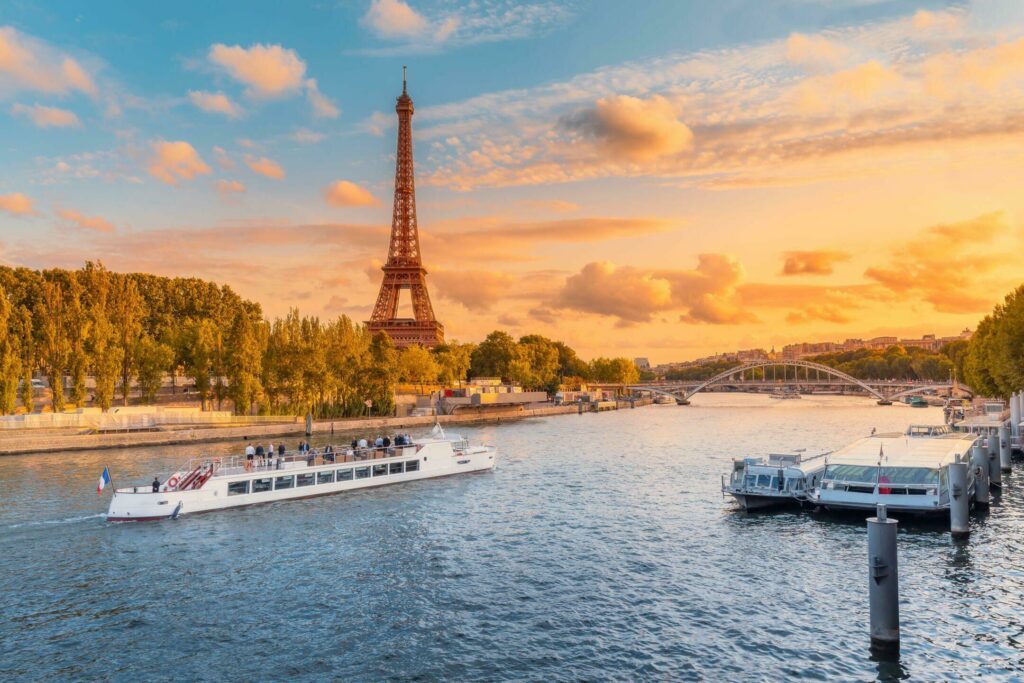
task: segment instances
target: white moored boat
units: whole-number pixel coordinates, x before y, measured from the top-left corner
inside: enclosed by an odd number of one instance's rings
[[[830,454],[819,486],[808,493],[808,502],[827,509],[875,510],[877,504],[884,503],[892,511],[926,514],[948,513],[950,502],[948,466],[956,461],[969,461],[972,447],[979,437],[973,434],[951,433],[946,425],[913,425],[903,433],[875,434],[857,441]],[[967,495],[973,501],[975,481],[973,467],[967,467]]]
[[[733,461],[733,468],[728,482],[722,480],[722,491],[733,496],[743,509],[748,511],[788,505],[799,505],[806,497],[807,492],[818,484],[825,465],[825,453],[806,457],[800,452],[791,454],[771,454],[767,457],[750,457]]]
[[[438,435],[401,445],[351,449],[330,453],[307,453],[249,459],[243,456],[191,460],[185,470],[177,472],[162,483],[115,489],[110,503],[107,520],[114,522],[161,520],[181,515],[291,499],[327,495],[355,489],[492,469],[496,462],[496,448],[492,446],[472,446],[459,435],[445,436],[440,430]]]

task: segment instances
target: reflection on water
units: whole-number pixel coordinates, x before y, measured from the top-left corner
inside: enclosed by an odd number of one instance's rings
[[[197,450],[190,446],[0,458],[0,639],[0,678],[8,678],[351,679],[646,679],[783,680],[1019,679],[1024,673],[1022,644],[1024,495],[1012,477],[988,518],[977,520],[966,544],[954,544],[941,525],[900,525],[902,650],[897,660],[872,658],[867,639],[866,532],[862,519],[793,511],[747,515],[721,496],[719,485],[732,457],[798,448],[829,450],[871,431],[901,429],[910,421],[941,421],[940,411],[876,406],[869,400],[827,397],[780,402],[762,396],[699,395],[690,407],[656,407],[464,429],[472,439],[500,447],[499,469],[491,472],[183,518],[175,522],[111,525],[101,519],[109,498],[95,495],[95,480],[105,464],[122,486],[173,471]],[[237,444],[202,445],[204,454],[229,453]]]

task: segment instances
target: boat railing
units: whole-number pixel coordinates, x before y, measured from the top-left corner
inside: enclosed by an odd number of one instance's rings
[[[353,449],[349,447],[332,451],[287,452],[283,454],[274,454],[256,455],[251,459],[245,455],[235,455],[224,457],[206,457],[189,459],[187,472],[211,463],[214,467],[214,476],[222,476],[252,472],[268,472],[303,467],[364,462],[395,457],[407,457],[415,454],[422,446],[411,444],[407,445],[358,448]]]

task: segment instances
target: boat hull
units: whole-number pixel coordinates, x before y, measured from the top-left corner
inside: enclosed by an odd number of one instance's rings
[[[790,507],[797,507],[801,504],[799,500],[791,496],[778,496],[733,492],[729,492],[741,507],[746,511],[766,510],[766,509]]]
[[[495,467],[497,454],[494,447],[476,447],[460,453],[432,453],[427,447],[414,454],[383,458],[308,466],[303,461],[281,469],[260,469],[211,479],[199,489],[179,491],[161,491],[121,489],[113,493],[107,517],[108,522],[132,522],[155,521],[191,514],[283,501],[325,496],[354,490],[465,473],[488,471]],[[229,494],[231,484],[239,485],[247,480],[246,493]],[[273,481],[273,489],[256,491],[256,481]],[[278,488],[278,478],[291,479],[287,488]],[[320,476],[332,473],[332,482],[319,483]],[[299,475],[312,475],[312,484],[298,484],[304,478]],[[389,471],[396,465],[402,465],[402,472],[393,473]],[[417,463],[414,471],[405,471],[409,463]],[[363,479],[356,470],[369,470]],[[341,471],[352,479],[339,480]],[[376,474],[375,470],[384,467],[385,473]]]

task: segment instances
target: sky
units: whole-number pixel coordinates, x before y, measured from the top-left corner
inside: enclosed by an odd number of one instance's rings
[[[390,227],[395,157],[395,100],[408,64],[422,251],[434,308],[450,339],[478,341],[493,329],[561,338],[587,357],[610,355],[678,361],[723,351],[853,337],[953,335],[976,322],[1024,278],[1024,3],[1008,0],[966,2],[861,0],[661,1],[350,0],[144,3],[6,0],[0,8],[0,264],[75,268],[97,259],[113,270],[200,277],[226,283],[276,317],[295,307],[305,314],[366,320],[377,295]]]

